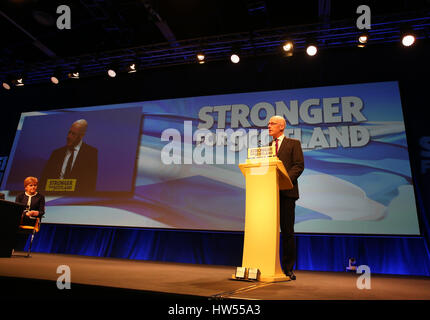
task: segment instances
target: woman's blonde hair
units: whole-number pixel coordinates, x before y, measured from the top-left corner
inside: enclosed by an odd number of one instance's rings
[[[25,187],[30,184],[36,184],[37,186],[38,182],[38,179],[35,177],[30,176],[26,178],[25,177],[24,183],[24,187]]]

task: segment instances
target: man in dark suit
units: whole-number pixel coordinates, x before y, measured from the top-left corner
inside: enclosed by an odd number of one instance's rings
[[[281,259],[281,264],[285,274],[295,281],[296,277],[294,274],[293,269],[296,259],[296,249],[294,237],[295,209],[295,201],[299,198],[298,179],[304,169],[304,159],[300,141],[295,139],[288,138],[284,136],[284,130],[286,126],[286,122],[284,118],[280,116],[274,116],[268,122],[269,135],[273,137],[271,144],[275,144],[278,158],[282,161],[289,176],[293,184],[293,188],[289,190],[281,190],[279,199],[280,205],[280,224],[282,236],[282,241],[283,253]]]
[[[83,193],[95,191],[97,179],[98,163],[98,149],[83,142],[83,138],[86,132],[88,124],[86,120],[80,119],[73,123],[68,133],[66,141],[66,145],[53,151],[42,173],[42,185],[45,189],[47,179],[76,179],[75,192]]]

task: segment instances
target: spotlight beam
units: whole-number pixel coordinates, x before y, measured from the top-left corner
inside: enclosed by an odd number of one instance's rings
[[[177,42],[176,37],[169,26],[166,21],[162,19],[160,15],[155,11],[151,4],[148,0],[141,0],[145,8],[158,28],[164,37],[170,44],[173,47],[179,46]]]
[[[2,16],[20,30],[33,40],[33,45],[39,49],[44,53],[51,58],[55,58],[57,57],[55,53],[47,47],[44,45],[36,38],[19,25],[13,20],[7,16],[4,12],[0,10],[0,15]]]

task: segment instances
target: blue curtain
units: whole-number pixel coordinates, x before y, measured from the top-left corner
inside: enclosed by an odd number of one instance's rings
[[[373,273],[411,275],[430,276],[430,260],[426,250],[425,240],[420,237],[415,238],[399,237],[386,238],[382,237],[329,236],[297,236],[298,250],[297,269],[308,270],[331,271],[345,271],[348,265],[348,258],[355,258],[357,265],[368,265]]]
[[[33,251],[39,252],[71,254],[91,256],[188,263],[217,265],[240,266],[242,258],[243,238],[243,233],[184,231],[179,231],[155,229],[135,229],[104,227],[93,227],[43,224],[33,243]],[[343,272],[348,264],[348,258],[356,258],[356,265],[368,265],[373,273],[425,276],[430,276],[430,261],[424,237],[372,237],[350,236],[296,235],[298,255],[296,269],[303,270]]]

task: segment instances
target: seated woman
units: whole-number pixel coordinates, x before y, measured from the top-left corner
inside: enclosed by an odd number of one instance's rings
[[[26,205],[25,216],[23,216],[22,223],[23,225],[27,225],[34,226],[36,222],[36,218],[42,218],[45,212],[45,197],[41,194],[37,192],[38,183],[38,179],[34,177],[27,177],[24,181],[24,186],[25,192],[18,194],[16,198],[15,202],[20,203]]]

